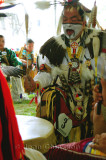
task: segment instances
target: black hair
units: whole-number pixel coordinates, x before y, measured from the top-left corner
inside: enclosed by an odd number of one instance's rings
[[[4,38],[4,36],[2,35],[0,35],[0,38]]]
[[[33,43],[35,42],[31,39],[28,39],[27,43],[30,44],[28,43]]]

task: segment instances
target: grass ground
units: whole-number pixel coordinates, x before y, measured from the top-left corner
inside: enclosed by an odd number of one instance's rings
[[[30,100],[22,100],[24,101],[18,102],[14,102],[14,108],[17,116],[18,115],[22,115],[35,116],[36,114],[36,105],[34,101],[30,104],[29,105]],[[32,98],[30,95],[30,99]]]

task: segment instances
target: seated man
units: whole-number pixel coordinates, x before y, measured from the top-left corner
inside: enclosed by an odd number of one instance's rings
[[[2,66],[6,65],[7,66],[13,66],[15,67],[19,66],[21,67],[26,66],[26,61],[23,62],[22,60],[17,57],[15,52],[12,50],[5,47],[5,39],[3,35],[0,35],[0,65]],[[21,80],[20,78],[10,77],[12,78],[8,77],[5,79],[10,82],[9,85],[10,87],[13,100],[20,100],[20,94],[21,94],[25,91],[23,90],[22,89]],[[15,81],[16,79],[15,86],[13,82]],[[17,88],[17,83],[16,83],[18,80],[18,86]],[[11,87],[12,85],[12,89]]]
[[[7,84],[7,82],[0,68],[0,160],[36,160],[46,160],[46,159],[43,155],[43,154],[37,151],[32,149],[24,148],[24,145],[21,138],[19,131],[16,117],[15,113],[11,96],[9,88]]]
[[[23,62],[17,57],[15,52],[10,49],[6,48],[5,45],[5,39],[3,35],[0,35],[0,63],[4,63],[6,65],[11,66],[15,66],[19,65],[22,66],[26,65],[26,60],[25,62],[24,60],[25,63],[21,63]]]

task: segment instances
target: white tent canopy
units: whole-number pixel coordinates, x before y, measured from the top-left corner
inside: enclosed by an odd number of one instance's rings
[[[56,35],[56,30],[61,12],[63,7],[60,5],[51,5],[48,9],[42,10],[37,8],[35,4],[36,0],[6,0],[4,1],[5,3],[0,5],[4,6],[14,4],[18,4],[18,5],[15,6],[11,8],[3,10],[0,10],[0,14],[3,13],[4,13],[8,16],[6,17],[0,17],[0,28],[1,32],[0,34],[2,34],[5,36],[6,42],[6,47],[10,48],[14,48],[14,49],[22,47],[26,42],[25,14],[27,11],[29,18],[29,20],[28,25],[29,23],[28,30],[28,38],[30,38],[34,40],[35,44],[35,50],[38,51],[40,46],[50,37],[54,35]],[[103,28],[106,28],[106,19],[104,15],[106,15],[106,9],[105,11],[106,5],[106,4],[105,0],[102,0],[102,4],[100,0],[96,0],[97,8],[98,6],[97,18],[100,24]],[[94,4],[95,0],[80,0],[80,2],[84,4],[87,8],[92,9]],[[53,0],[49,2],[52,3],[52,4],[57,2],[57,0]],[[11,4],[7,3],[5,2],[11,2]],[[46,1],[44,0],[43,0],[44,2]],[[17,3],[22,3],[20,4]],[[37,0],[39,1],[41,0]]]

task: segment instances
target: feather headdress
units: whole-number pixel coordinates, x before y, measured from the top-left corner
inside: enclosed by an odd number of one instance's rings
[[[62,2],[58,1],[54,3],[52,3],[49,1],[39,1],[35,2],[36,8],[42,9],[42,10],[50,8],[51,5],[54,5],[59,4],[63,6],[70,5],[75,5],[79,4],[85,12],[89,12],[88,13],[92,11],[90,10],[80,3],[79,0],[70,0],[66,1],[66,0]]]
[[[58,36],[61,32],[62,22],[62,17],[64,16],[62,16],[64,9],[66,9],[67,7],[71,7],[69,8],[73,7],[77,7],[77,11],[78,10],[80,14],[82,14],[83,17],[89,16],[89,15],[91,12],[91,10],[90,10],[79,2],[79,0],[67,0],[69,1],[65,1],[64,4],[64,8],[60,17],[57,29],[57,34]]]

